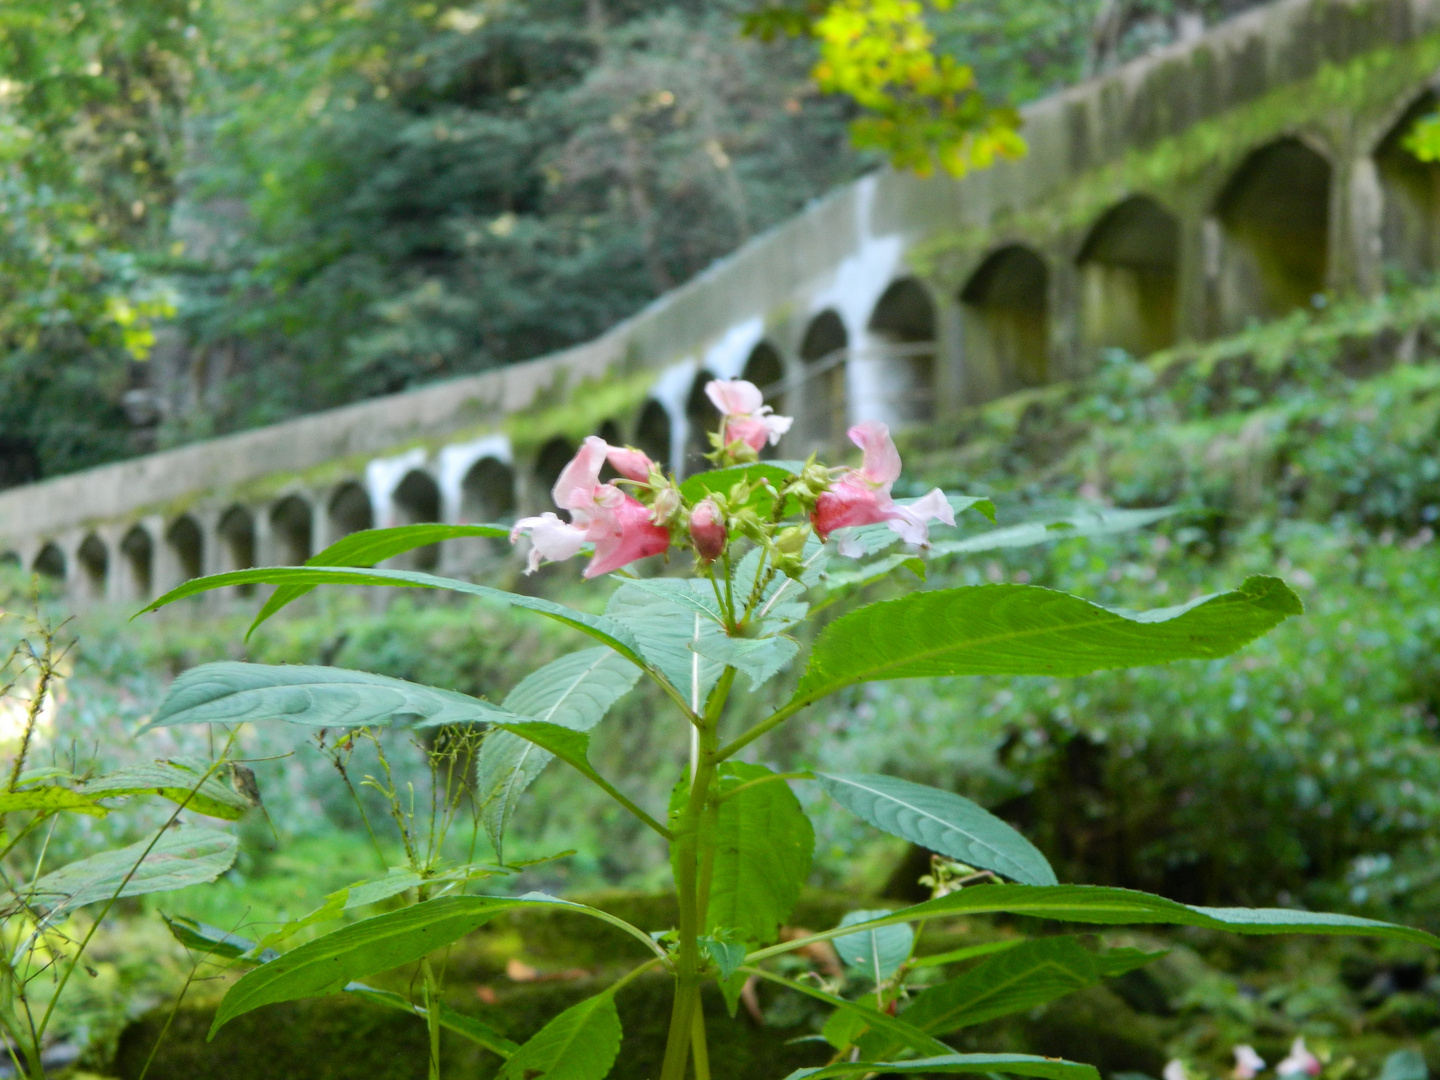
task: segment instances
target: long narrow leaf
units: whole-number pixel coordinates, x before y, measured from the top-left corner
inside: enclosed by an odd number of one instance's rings
[[[844,1062],[816,1068],[799,1069],[790,1074],[785,1080],[827,1080],[834,1077],[903,1074],[1005,1074],[1040,1077],[1049,1080],[1100,1080],[1100,1073],[1092,1066],[1060,1059],[1016,1054],[952,1054],[898,1062],[880,1062],[870,1061]]]
[[[1184,925],[1249,934],[1305,933],[1386,938],[1440,947],[1440,937],[1422,930],[1355,916],[1287,909],[1208,908],[1188,905],[1140,891],[1108,887],[1077,885],[1034,886],[1002,884],[972,886],[851,927],[834,929],[753,952],[746,959],[750,963],[848,933],[922,919],[975,914],[1005,913],[1069,922],[1111,925]]]
[[[1182,659],[1209,659],[1228,655],[1303,609],[1296,596],[1280,579],[1259,576],[1248,579],[1238,590],[1197,600],[1183,606],[1136,614],[1109,610],[1074,596],[1036,586],[990,585],[912,593],[894,600],[872,604],[839,618],[820,634],[791,706],[806,704],[846,686],[867,681],[922,677],[986,674],[1079,675],[1103,669],[1165,663]]]
[[[235,836],[214,829],[190,827],[167,830],[156,842],[142,841],[119,849],[103,852],[75,861],[17,890],[29,905],[55,913],[72,910],[117,896],[126,897],[171,891],[214,880],[232,866],[238,849]]]
[[[467,537],[505,538],[510,531],[501,525],[447,525],[426,523],[388,528],[364,530],[350,534],[306,560],[305,566],[368,567],[408,551],[446,540]],[[262,607],[246,633],[247,638],[265,621],[284,607],[313,589],[314,585],[280,585]]]

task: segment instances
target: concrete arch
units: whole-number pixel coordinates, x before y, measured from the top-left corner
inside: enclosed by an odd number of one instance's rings
[[[67,561],[61,547],[53,541],[45,544],[37,554],[32,564],[32,572],[58,582],[64,582],[67,577]]]
[[[662,471],[671,468],[672,425],[669,413],[660,401],[651,398],[646,401],[639,414],[634,433],[634,445],[662,467]]]
[[[81,570],[86,593],[88,598],[96,600],[102,599],[106,596],[109,573],[109,553],[105,543],[97,534],[92,532],[85,536],[77,550],[76,560]]]
[[[705,386],[717,377],[702,367],[695,375],[686,398],[685,408],[687,424],[686,454],[683,464],[683,475],[690,475],[710,469],[713,465],[703,456],[713,451],[709,435],[718,431],[721,415],[705,392]]]
[[[515,476],[511,466],[495,457],[485,457],[476,462],[465,474],[461,486],[460,520],[464,523],[508,523],[514,519],[516,512]]]
[[[7,550],[0,554],[0,566],[4,566],[14,568],[19,568],[22,564],[22,560],[18,552],[11,550]]]
[[[1372,154],[1382,199],[1379,239],[1381,264],[1386,277],[1400,284],[1410,281],[1429,280],[1440,266],[1440,163],[1421,161],[1403,144],[1418,120],[1440,107],[1440,93],[1428,88],[1413,100],[1377,144]]]
[[[313,530],[314,514],[310,501],[300,494],[292,494],[279,500],[269,511],[269,523],[272,548],[270,560],[281,565],[301,565],[314,553]]]
[[[204,570],[204,544],[203,533],[197,520],[192,515],[183,515],[175,520],[165,532],[166,542],[181,582],[202,576]]]
[[[1287,136],[1253,151],[1238,168],[1216,200],[1214,215],[1219,227],[1220,246],[1215,287],[1216,328],[1223,333],[1239,330],[1250,320],[1277,317],[1299,307],[1308,307],[1327,286],[1329,267],[1329,226],[1333,169],[1327,158],[1299,137]]]
[[[152,595],[154,583],[155,544],[150,532],[143,525],[136,525],[127,532],[120,542],[119,549],[124,564],[128,597],[135,599],[146,599]]]
[[[392,493],[392,503],[396,524],[409,525],[440,522],[441,517],[441,496],[438,483],[427,471],[413,468],[403,476]],[[440,559],[440,545],[432,544],[408,552],[397,561],[411,569],[432,571],[438,568]]]
[[[353,533],[374,528],[374,512],[369,495],[361,482],[347,481],[335,488],[329,499],[326,512],[330,543]]]
[[[849,356],[850,340],[845,323],[834,309],[824,309],[810,320],[802,337],[799,352],[804,369],[804,429],[811,445],[834,446],[838,443],[847,425],[849,414],[845,372]]]
[[[982,399],[1045,383],[1049,377],[1049,270],[1040,255],[1028,247],[1014,243],[991,253],[978,267],[960,292],[966,375]]]
[[[1180,252],[1180,226],[1177,218],[1151,197],[1134,194],[1105,212],[1091,229],[1076,260],[1079,272],[1081,348],[1092,355],[1104,349],[1121,349],[1137,357],[1171,346],[1177,340]]]
[[[867,327],[871,338],[864,365],[871,377],[860,391],[875,401],[874,411],[878,418],[893,425],[928,422],[934,418],[936,387],[936,310],[929,289],[916,277],[903,277],[890,284],[875,305]]]
[[[220,516],[216,528],[216,537],[219,544],[219,566],[223,572],[253,568],[256,564],[256,530],[254,516],[246,507],[237,504],[230,507]]]

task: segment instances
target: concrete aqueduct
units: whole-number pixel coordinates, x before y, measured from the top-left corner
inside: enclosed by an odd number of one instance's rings
[[[1144,355],[1182,340],[1210,338],[1334,295],[1378,292],[1391,275],[1424,276],[1440,265],[1440,167],[1420,163],[1399,144],[1408,124],[1440,101],[1440,0],[1279,0],[1202,35],[1033,105],[1024,114],[1029,157],[959,180],[879,173],[838,191],[594,341],[543,359],[0,492],[0,554],[64,582],[72,597],[135,601],[201,573],[254,565],[298,563],[335,538],[364,527],[419,521],[496,521],[542,507],[557,471],[587,432],[633,443],[685,470],[708,417],[700,387],[709,377],[742,375],[765,387],[776,409],[799,417],[787,457],[836,440],[847,419],[878,418],[899,426],[925,422],[1009,392],[1081,373],[1108,347]],[[478,543],[416,555],[423,565],[463,570],[484,553]]]

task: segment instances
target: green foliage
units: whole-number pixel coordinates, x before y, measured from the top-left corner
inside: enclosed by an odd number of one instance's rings
[[[144,841],[123,848],[100,852],[43,875],[20,888],[32,906],[55,914],[114,899],[177,890],[193,884],[213,881],[234,863],[238,845],[235,836],[212,829],[191,827],[167,831],[157,839]]]
[[[865,1061],[843,1062],[816,1069],[802,1069],[794,1072],[785,1080],[827,1080],[831,1077],[863,1075],[874,1073],[899,1074],[989,1074],[1001,1071],[1014,1075],[1043,1077],[1049,1080],[1096,1080],[1099,1074],[1093,1067],[1055,1059],[1013,1054],[950,1054],[906,1061]]]
[[[874,826],[931,851],[952,857],[976,868],[993,871],[1024,884],[1052,885],[1058,882],[1047,860],[1024,836],[971,801],[953,793],[882,775],[817,773],[817,779],[836,801]]]
[[[775,775],[763,766],[731,763],[723,767],[719,788],[720,801],[712,838],[714,866],[705,923],[706,933],[731,931],[747,942],[765,943],[774,940],[781,924],[786,922],[809,874],[814,839],[812,826],[787,784],[770,779]]]
[[[907,925],[902,924],[835,938],[832,943],[844,963],[858,969],[878,986],[895,974],[900,966],[909,959],[914,945],[914,930]],[[842,927],[881,916],[887,912],[862,910],[847,914],[839,923]]]
[[[502,1076],[511,1080],[603,1080],[617,1057],[622,1039],[621,1023],[615,1004],[613,990],[607,990],[560,1012],[508,1060]]]

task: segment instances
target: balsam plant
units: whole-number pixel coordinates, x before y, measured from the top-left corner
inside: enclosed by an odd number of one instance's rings
[[[325,934],[281,954],[190,924],[189,941],[254,965],[222,999],[213,1028],[264,1004],[366,987],[354,980],[418,962],[422,1001],[392,997],[431,1026],[430,1076],[440,1075],[439,1032],[444,1027],[496,1050],[510,1080],[600,1080],[612,1067],[623,1039],[614,996],[632,978],[658,968],[674,980],[673,1010],[659,1080],[710,1077],[701,987],[717,981],[733,1011],[749,979],[778,981],[835,1009],[823,1032],[830,1061],[799,1076],[974,1072],[1098,1080],[1090,1065],[1023,1054],[959,1054],[941,1039],[965,1026],[1047,1001],[1148,959],[1133,950],[1090,951],[1072,937],[1050,937],[934,958],[915,952],[924,926],[953,916],[1004,913],[1086,924],[1173,924],[1253,933],[1361,934],[1433,943],[1430,934],[1360,918],[1296,910],[1202,909],[1136,891],[1060,883],[1044,856],[1016,830],[958,794],[883,775],[774,771],[746,757],[767,732],[868,681],[983,674],[1072,676],[1107,668],[1226,656],[1302,609],[1297,597],[1276,577],[1252,577],[1233,591],[1142,614],[1109,610],[1063,592],[1013,583],[923,590],[860,606],[802,633],[819,610],[906,566],[924,576],[924,557],[1036,542],[1062,529],[1103,531],[1155,519],[1158,511],[931,537],[931,524],[952,529],[958,514],[994,515],[988,500],[933,491],[918,500],[892,498],[902,462],[883,424],[859,423],[849,434],[864,453],[860,467],[758,459],[788,428],[748,382],[713,382],[707,390],[723,416],[708,471],[677,481],[639,451],[588,438],[553,488],[557,508],[513,527],[421,525],[354,534],[299,567],[249,569],[193,581],[152,603],[152,609],[205,590],[253,582],[277,585],[255,624],[322,583],[445,589],[554,619],[595,643],[540,668],[495,702],[353,670],[225,662],[196,667],[175,681],[154,724],[286,721],[355,738],[390,726],[481,733],[471,794],[476,827],[488,831],[499,865],[449,867],[439,845],[405,844],[409,864],[390,873],[411,903]],[[504,871],[504,830],[527,785],[555,757],[596,786],[669,844],[679,925],[643,928],[554,896],[470,894],[476,874]],[[610,921],[644,944],[652,957],[595,996],[562,1012],[519,1047],[442,1005],[432,956],[503,911],[541,907]],[[790,785],[813,784],[866,822],[945,858],[931,900],[896,911],[864,911],[819,934],[780,939],[810,869],[814,831]],[[585,577],[618,577],[601,615],[475,583],[371,565],[445,538],[506,535],[530,541],[529,568],[593,551]],[[591,731],[640,679],[654,684],[672,707],[653,727],[689,757],[666,808],[642,806],[601,775],[588,759]],[[775,962],[830,941],[866,987],[859,998],[842,997],[843,983],[787,978]],[[733,699],[778,677],[801,658],[803,640],[812,642],[788,699],[757,723],[737,731],[726,712]],[[447,828],[458,793],[449,785],[430,796],[430,836]],[[639,576],[630,569],[640,559],[687,554],[680,576]],[[370,881],[330,899],[330,916],[377,891]],[[387,796],[403,835],[414,804],[392,790]],[[956,976],[917,988],[915,973],[969,965]]]

